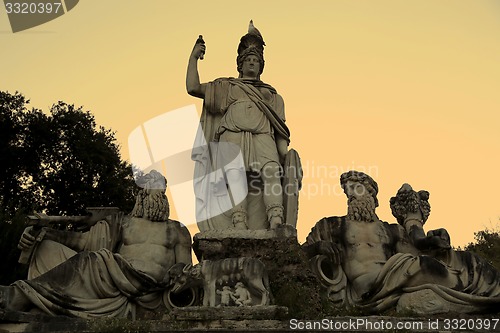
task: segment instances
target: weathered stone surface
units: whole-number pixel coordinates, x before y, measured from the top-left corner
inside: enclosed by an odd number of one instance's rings
[[[50,316],[40,313],[28,313],[12,311],[5,312],[0,309],[0,332],[31,332],[80,332],[88,329],[88,322],[84,320],[62,316]]]
[[[87,320],[58,316],[35,315],[27,313],[12,312],[6,313],[0,310],[0,332],[18,333],[87,332],[97,333],[108,332],[175,332],[198,331],[214,331],[227,330],[249,332],[285,330],[288,324],[286,319],[287,309],[283,307],[270,306],[256,307],[232,308],[223,309],[206,307],[189,307],[181,309],[175,309],[161,320],[140,320],[134,321],[123,318],[106,318]]]
[[[171,292],[176,293],[189,288],[203,287],[203,306],[217,307],[244,306],[264,306],[270,304],[270,295],[268,274],[264,265],[261,261],[255,258],[240,257],[238,258],[227,258],[219,260],[204,260],[194,266],[180,263],[173,266],[169,271],[169,275],[172,282]]]
[[[427,333],[456,332],[498,332],[500,328],[497,318],[485,316],[469,316],[465,315],[451,316],[400,317],[386,316],[352,316],[326,317],[321,320],[295,320],[283,319],[286,314],[285,309],[278,307],[268,307],[248,308],[239,314],[239,309],[219,312],[217,308],[196,308],[175,310],[171,313],[176,315],[164,315],[163,320],[140,320],[134,321],[122,318],[114,318],[87,320],[59,316],[51,317],[9,313],[10,321],[4,321],[5,317],[0,309],[0,332],[19,333],[67,333],[144,332],[192,332],[294,332],[298,331],[309,332],[314,330],[307,327],[323,327],[322,331],[363,333],[368,332],[418,332]],[[35,318],[38,321],[29,321]]]
[[[399,312],[409,311],[418,314],[432,314],[455,313],[471,313],[478,310],[477,308],[471,304],[463,303],[450,302],[429,289],[424,289],[417,291],[404,294],[401,296],[397,304],[396,310]]]
[[[169,314],[170,317],[178,321],[201,321],[224,320],[286,320],[288,316],[288,310],[286,307],[278,306],[256,306],[252,307],[226,307],[222,308],[204,307],[189,307],[173,309]]]
[[[320,294],[320,285],[317,279],[310,269],[307,257],[301,248],[295,236],[285,237],[269,237],[275,231],[258,231],[255,235],[253,231],[247,231],[228,237],[222,237],[216,234],[212,236],[206,233],[196,234],[194,238],[193,248],[199,260],[217,260],[235,257],[252,257],[261,260],[264,264],[268,273],[272,296],[272,304],[288,307],[290,318],[319,318],[327,312],[323,307],[322,298]],[[291,229],[283,228],[281,232],[293,234]],[[260,238],[250,238],[254,235]]]
[[[200,260],[207,259],[211,260],[229,257],[248,256],[253,256],[259,250],[266,250],[259,248],[264,244],[279,244],[284,242],[288,239],[296,239],[296,229],[286,225],[273,230],[237,230],[231,229],[216,231],[210,231],[194,234],[193,249],[199,261]],[[238,242],[244,242],[245,246],[241,248],[237,248]]]
[[[144,187],[137,193],[135,208],[129,217],[120,212],[112,214],[92,225],[87,232],[74,232],[45,228],[35,237],[29,227],[24,231],[19,244],[22,249],[36,248],[31,261],[27,280],[16,281],[10,286],[0,286],[0,309],[7,309],[13,311],[27,311],[38,309],[50,315],[63,315],[84,318],[107,317],[125,317],[136,318],[136,310],[142,308],[162,312],[168,304],[162,304],[162,291],[168,284],[168,269],[176,263],[191,264],[191,237],[186,227],[168,218],[169,210],[168,200],[165,194],[167,180],[158,172],[154,170],[137,178],[137,183]],[[74,222],[78,218],[58,217],[50,217],[42,214],[37,218],[65,222]],[[98,209],[95,213],[96,218],[102,218],[109,209]],[[83,216],[83,220],[87,221],[88,217]]]
[[[195,241],[208,240],[220,240],[228,238],[241,239],[267,239],[297,237],[297,232],[295,228],[289,225],[284,225],[278,228],[269,230],[238,230],[234,229],[218,230],[212,230],[195,234],[194,239]]]
[[[322,218],[312,229],[303,247],[306,252],[331,304],[340,309],[356,308],[364,313],[377,314],[394,309],[429,314],[454,312],[459,313],[498,313],[500,306],[500,272],[473,253],[453,250],[450,244],[450,237],[445,229],[430,230],[425,234],[423,226],[430,214],[429,193],[425,191],[416,192],[406,183],[390,201],[393,214],[400,223],[392,224],[379,220],[376,213],[378,185],[369,175],[354,170],[341,174],[341,185],[348,198],[348,212],[346,216]]]

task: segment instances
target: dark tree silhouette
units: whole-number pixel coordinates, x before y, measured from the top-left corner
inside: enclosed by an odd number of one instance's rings
[[[21,93],[12,94],[0,91],[0,154],[1,158],[0,195],[0,257],[0,284],[5,284],[19,278],[17,263],[19,252],[16,248],[17,242],[23,230],[25,217],[34,210],[56,215],[76,215],[85,213],[85,207],[96,206],[116,206],[128,213],[133,207],[135,186],[130,165],[126,162],[122,161],[114,134],[111,130],[97,126],[94,116],[90,112],[62,102],[53,105],[48,114],[34,108],[27,109],[29,102]]]
[[[475,233],[474,235],[475,241],[468,244],[465,248],[465,250],[474,252],[485,259],[498,270],[500,271],[500,231],[497,227],[492,229],[486,229]]]

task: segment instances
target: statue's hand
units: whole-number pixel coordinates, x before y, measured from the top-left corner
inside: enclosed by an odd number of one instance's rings
[[[26,250],[31,248],[34,244],[36,240],[36,237],[32,235],[32,231],[33,227],[32,228],[31,226],[26,228],[21,236],[21,237],[18,244],[18,249],[22,250]]]
[[[343,252],[341,248],[336,244],[332,242],[326,241],[320,241],[318,246],[318,250],[320,254],[326,255],[333,264],[337,264],[340,265],[342,261],[343,257]]]
[[[201,56],[205,54],[206,48],[205,44],[204,43],[200,43],[196,42],[194,46],[191,54],[191,58],[198,60]]]
[[[450,237],[446,229],[442,228],[434,230],[432,230],[428,231],[427,236],[429,246],[433,249],[450,249],[451,247]]]

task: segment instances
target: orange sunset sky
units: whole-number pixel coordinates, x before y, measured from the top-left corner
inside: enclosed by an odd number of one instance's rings
[[[346,214],[346,199],[339,187],[339,174],[352,168],[369,173],[380,184],[378,216],[383,220],[394,222],[388,201],[405,181],[417,189],[429,190],[432,210],[426,229],[447,228],[455,247],[473,241],[473,232],[498,225],[500,213],[500,0],[333,0],[300,2],[282,1],[165,1],[82,0],[73,10],[55,20],[23,32],[12,33],[5,10],[0,8],[0,90],[21,91],[31,102],[31,106],[46,110],[59,99],[91,110],[99,124],[115,130],[124,158],[129,158],[128,137],[135,128],[152,118],[191,104],[201,111],[201,100],[189,96],[185,89],[185,75],[188,57],[199,34],[203,35],[208,50],[199,66],[201,80],[205,82],[223,76],[236,76],[236,50],[240,37],[246,33],[249,20],[253,19],[266,41],[265,56],[266,64],[262,80],[274,86],[283,97],[293,148],[299,151],[305,171],[304,186],[300,196],[298,232],[301,244],[313,225],[322,217]],[[197,228],[192,225],[190,229],[193,235]],[[178,217],[174,207],[172,218]]]

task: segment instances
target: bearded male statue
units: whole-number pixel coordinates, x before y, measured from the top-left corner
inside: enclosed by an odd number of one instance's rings
[[[335,305],[341,307],[355,307],[368,312],[379,312],[396,306],[398,310],[409,310],[425,314],[452,312],[468,312],[497,311],[500,304],[500,273],[478,256],[466,251],[454,251],[450,245],[450,238],[445,229],[432,230],[425,234],[422,227],[430,214],[429,193],[425,191],[416,192],[407,184],[403,185],[396,196],[391,199],[391,209],[400,224],[391,224],[379,220],[376,213],[378,185],[371,177],[361,172],[350,171],[341,175],[341,185],[348,199],[348,212],[346,216],[322,218],[312,229],[303,247],[311,260],[312,269],[316,272],[325,290],[327,298]]]
[[[0,308],[9,311],[28,311],[36,308],[49,315],[64,315],[83,318],[100,317],[134,317],[138,306],[151,310],[160,306],[162,293],[168,283],[168,269],[176,263],[191,264],[191,237],[186,227],[176,221],[169,219],[169,205],[165,193],[166,179],[155,170],[137,179],[137,184],[142,187],[137,196],[136,203],[131,215],[126,216],[122,213],[113,214],[98,222],[88,232],[74,232],[49,229],[43,230],[43,240],[38,244],[31,260],[27,280],[17,281],[10,286],[0,286]],[[23,234],[19,243],[19,249],[28,249],[36,243],[28,228]]]

